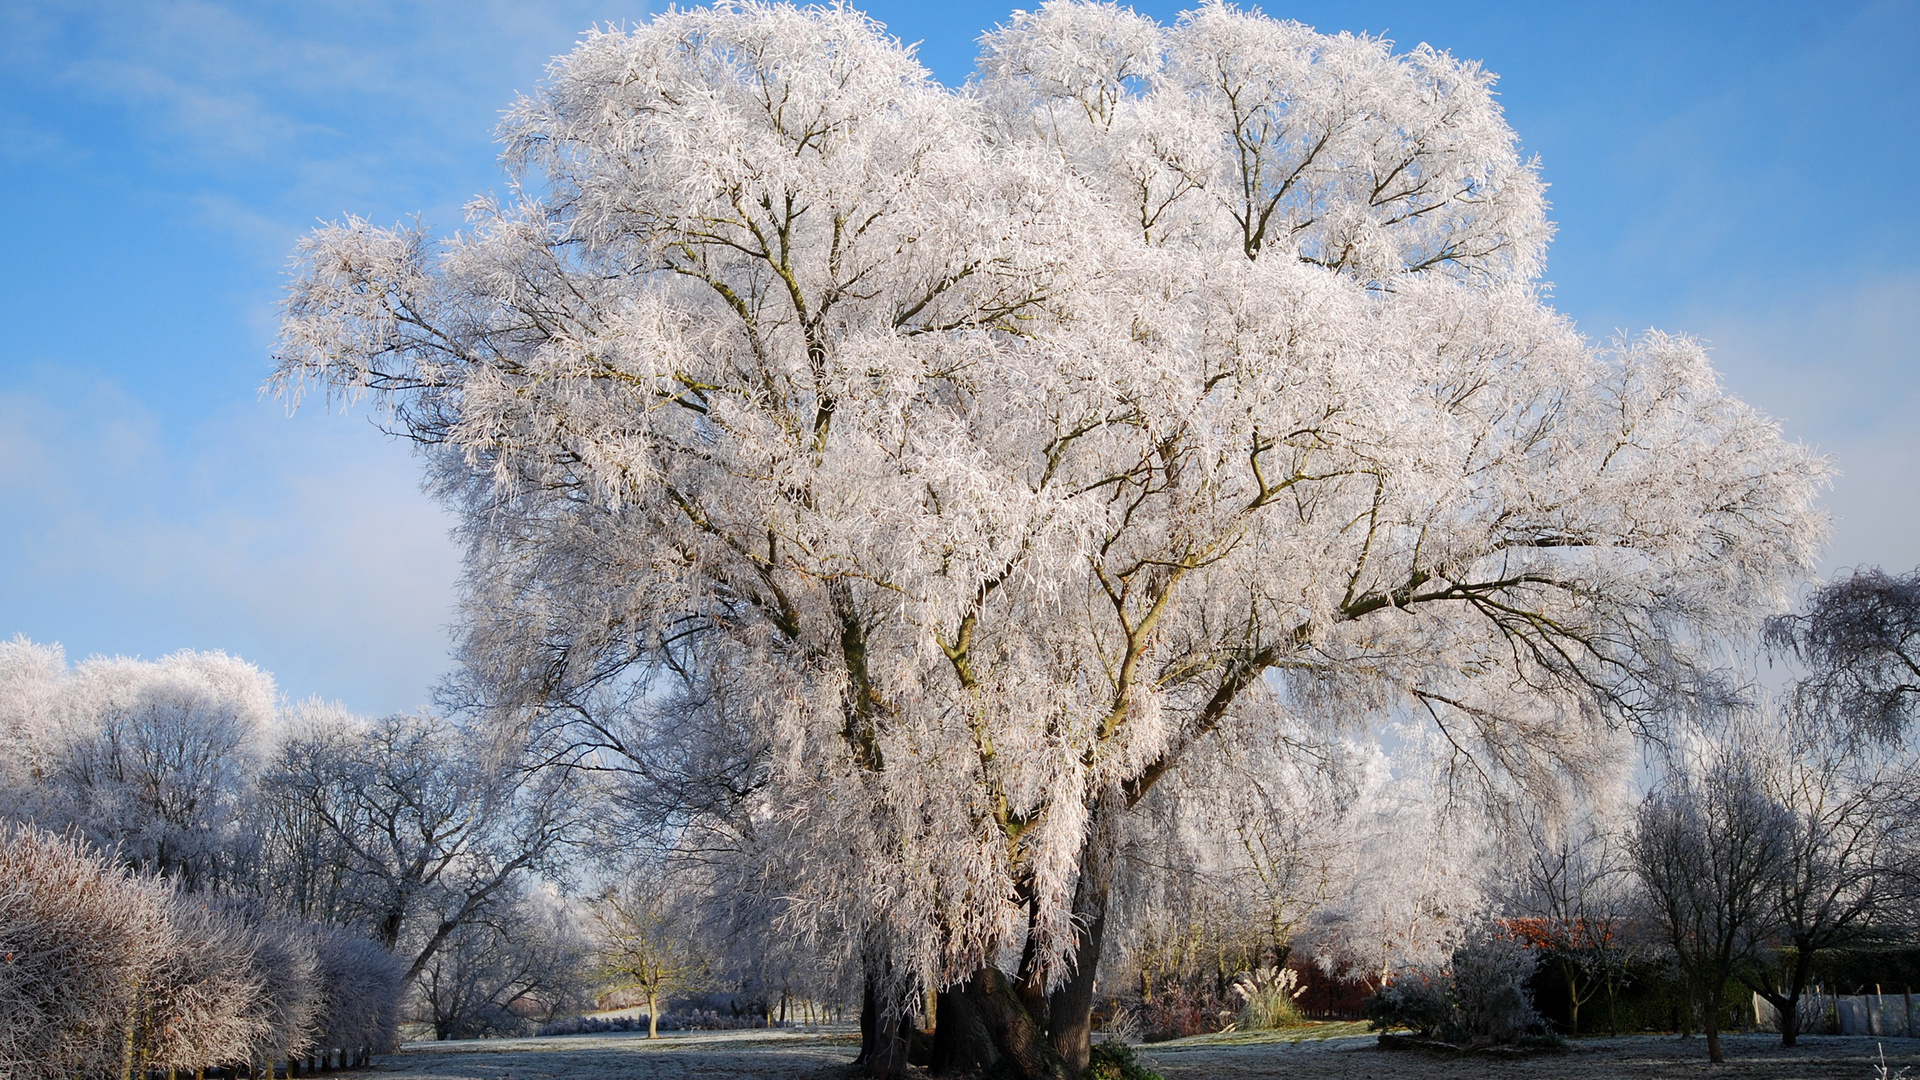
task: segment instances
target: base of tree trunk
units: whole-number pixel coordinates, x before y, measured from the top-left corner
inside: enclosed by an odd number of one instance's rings
[[[930,1074],[937,1077],[989,1072],[999,1064],[1001,1057],[991,1035],[966,994],[960,991],[941,991],[936,998],[936,1023],[928,1066]]]
[[[915,1032],[909,1019],[903,1014],[890,1024],[881,1008],[876,990],[876,980],[870,977],[865,987],[861,1015],[861,1050],[854,1063],[861,1075],[879,1080],[903,1080],[913,1055]]]
[[[977,972],[966,988],[970,1003],[1014,1074],[1022,1080],[1079,1080],[1078,1075],[1054,1048],[1043,1029],[1036,1022],[1007,976],[996,968],[989,966]]]

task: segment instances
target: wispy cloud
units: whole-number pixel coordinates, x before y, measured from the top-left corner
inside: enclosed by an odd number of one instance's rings
[[[0,388],[0,518],[11,523],[0,538],[0,634],[62,641],[72,654],[135,652],[158,654],[182,647],[226,648],[273,670],[288,693],[336,696],[367,712],[411,708],[427,702],[430,685],[445,668],[458,555],[447,535],[450,521],[418,492],[409,455],[362,424],[319,415],[288,420],[275,403],[224,411],[190,432],[166,432],[155,415],[117,386],[47,372],[23,385]]]

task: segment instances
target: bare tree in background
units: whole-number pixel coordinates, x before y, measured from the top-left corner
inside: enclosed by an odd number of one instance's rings
[[[692,987],[704,972],[704,960],[665,875],[640,870],[600,897],[593,906],[594,921],[599,935],[602,969],[612,983],[639,991],[644,997],[649,1017],[648,1038],[657,1038],[660,1005],[667,994]]]
[[[1760,973],[1754,988],[1779,1011],[1783,1045],[1794,1045],[1800,1030],[1799,1001],[1809,981],[1814,953],[1872,933],[1874,922],[1897,911],[1913,890],[1909,796],[1917,764],[1905,739],[1920,704],[1920,569],[1900,576],[1862,567],[1814,589],[1798,612],[1768,620],[1763,638],[1774,656],[1795,661],[1804,669],[1784,696],[1785,715],[1766,760],[1765,782],[1771,797],[1787,810],[1791,823],[1778,899],[1782,938],[1793,947]]]
[[[1648,891],[1676,963],[1698,1008],[1711,1062],[1724,1061],[1718,1023],[1728,983],[1755,961],[1776,926],[1776,902],[1791,824],[1785,812],[1770,800],[1752,764],[1738,752],[1716,748],[1699,768],[1674,767],[1639,807],[1628,848],[1635,867]]]
[[[527,1034],[537,1024],[580,1009],[590,972],[590,945],[566,907],[536,888],[491,905],[485,917],[465,922],[447,936],[419,972],[413,995],[414,1018],[431,1025],[438,1040]]]
[[[1790,656],[1804,664],[1809,672],[1795,683],[1790,695],[1793,714],[1805,721],[1819,719],[1837,731],[1887,741],[1903,734],[1920,708],[1920,570],[1893,576],[1878,568],[1864,568],[1832,580],[1811,593],[1801,612],[1769,619],[1764,637],[1777,655]]]
[[[1515,854],[1519,875],[1508,898],[1509,926],[1545,954],[1543,958],[1561,977],[1570,1004],[1569,1033],[1578,1035],[1580,1008],[1599,994],[1606,996],[1609,1032],[1617,1034],[1617,997],[1628,967],[1641,950],[1632,920],[1636,899],[1623,844],[1595,817],[1552,830],[1537,816],[1524,821]]]
[[[1762,953],[1747,985],[1777,1009],[1783,1046],[1796,1046],[1801,1021],[1800,1000],[1810,982],[1815,953],[1871,937],[1881,916],[1894,913],[1899,895],[1889,871],[1894,855],[1889,819],[1902,811],[1897,795],[1916,781],[1912,760],[1830,737],[1824,728],[1809,733],[1788,728],[1780,732],[1775,746],[1754,756],[1763,793],[1781,812],[1780,862],[1773,883],[1773,916],[1782,948]]]
[[[279,799],[273,815],[290,847],[280,855],[282,886],[314,915],[362,927],[406,961],[405,979],[415,981],[454,932],[491,914],[527,876],[553,867],[562,847],[584,834],[582,793],[565,772],[519,773],[489,765],[482,744],[445,719],[425,715],[399,715],[364,723],[349,720],[322,724],[286,740],[264,783]]]

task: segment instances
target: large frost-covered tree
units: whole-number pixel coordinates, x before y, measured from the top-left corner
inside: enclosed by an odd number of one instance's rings
[[[383,399],[398,431],[424,444],[436,490],[462,514],[468,553],[463,648],[469,689],[505,730],[563,761],[623,771],[690,796],[674,827],[710,823],[787,898],[786,924],[844,941],[896,1006],[927,986],[960,991],[1019,1073],[1072,1077],[1087,1064],[1090,1002],[1119,841],[1165,816],[1135,810],[1188,781],[1182,765],[1232,742],[1270,750],[1394,712],[1431,722],[1492,788],[1546,794],[1606,761],[1617,725],[1662,709],[1703,643],[1763,616],[1816,551],[1821,463],[1720,387],[1696,344],[1660,333],[1596,347],[1547,307],[1534,283],[1549,234],[1542,189],[1475,64],[1209,4],[1166,27],[1112,5],[1052,2],[987,35],[977,78],[959,92],[934,84],[909,51],[856,11],[742,4],[669,12],[629,31],[591,33],[504,122],[511,198],[474,203],[469,232],[449,238],[347,220],[304,243],[277,351],[276,386]]]

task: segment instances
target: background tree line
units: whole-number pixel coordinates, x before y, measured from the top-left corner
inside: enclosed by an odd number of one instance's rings
[[[0,1042],[24,1076],[29,1061],[94,1072],[292,1059],[386,1048],[403,1016],[439,1038],[596,1028],[572,1018],[607,1003],[640,1005],[653,1035],[671,998],[715,987],[749,991],[758,1023],[849,1017],[862,989],[858,959],[784,930],[766,884],[743,882],[722,841],[686,822],[738,773],[729,768],[674,779],[622,771],[595,785],[573,770],[506,768],[456,723],[424,714],[365,720],[313,703],[281,707],[265,674],[220,653],[66,664],[58,649],[16,640],[0,648],[6,759],[8,917],[0,937],[20,957],[60,940],[88,942],[80,963],[6,968],[13,1023]],[[1771,655],[1795,675],[1773,693],[1723,680],[1694,698],[1641,769],[1620,772],[1569,809],[1489,803],[1463,784],[1456,755],[1404,728],[1394,749],[1349,740],[1290,746],[1284,756],[1224,753],[1203,763],[1227,801],[1163,807],[1183,826],[1129,841],[1106,944],[1100,1011],[1110,1032],[1146,1038],[1301,1022],[1303,1011],[1369,1008],[1379,1021],[1472,1039],[1673,1025],[1705,1032],[1710,1056],[1755,993],[1773,1006],[1783,1042],[1832,1020],[1807,1002],[1834,957],[1869,957],[1913,949],[1920,860],[1913,801],[1920,769],[1911,741],[1920,576],[1863,571],[1836,579],[1767,629]],[[979,1044],[954,1045],[972,1018],[950,1001],[906,1025],[908,1057],[948,1073],[978,1064]],[[680,838],[639,863],[603,842],[608,837]],[[1530,1002],[1540,990],[1553,1002],[1551,1023]]]

